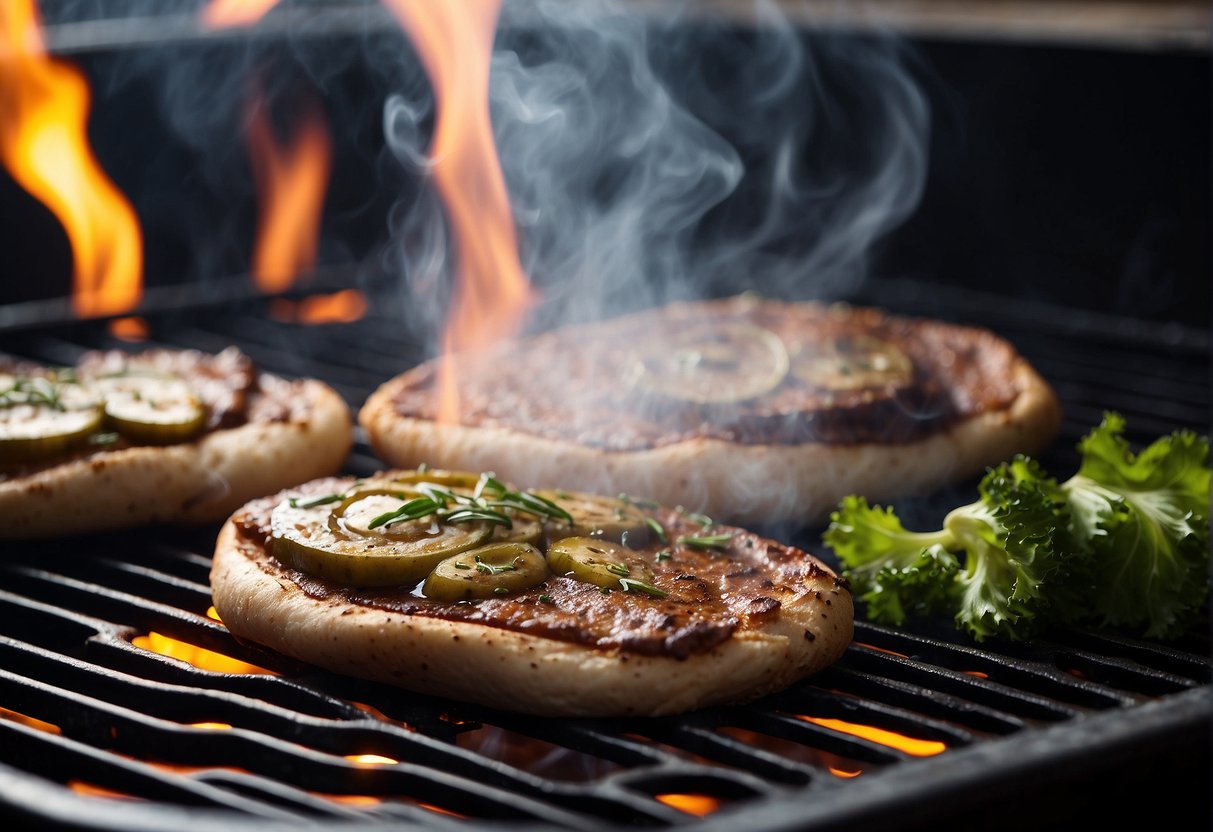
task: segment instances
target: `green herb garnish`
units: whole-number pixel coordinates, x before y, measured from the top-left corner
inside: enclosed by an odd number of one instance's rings
[[[652,517],[645,517],[646,524],[663,545],[668,545],[669,542],[667,534],[661,524]]]
[[[1208,588],[1210,475],[1208,439],[1185,430],[1162,437],[1136,455],[1123,437],[1124,419],[1111,412],[1077,446],[1082,459],[1077,475],[1059,484],[1034,461],[1023,456],[990,470],[980,484],[978,501],[949,512],[936,532],[907,532],[892,510],[870,505],[860,496],[846,497],[834,514],[823,540],[837,553],[871,620],[899,625],[910,615],[950,613],[958,626],[979,640],[996,634],[1021,639],[1054,624],[1096,624],[1130,628],[1151,637],[1173,637],[1184,633],[1202,609]]]
[[[345,493],[334,492],[329,494],[304,499],[300,498],[290,498],[288,503],[291,508],[312,508],[341,501],[347,497]]]
[[[367,526],[372,529],[432,515],[447,523],[486,522],[512,529],[514,521],[507,512],[511,511],[530,515],[537,518],[558,519],[571,523],[572,518],[567,511],[552,501],[530,492],[513,491],[489,472],[481,476],[471,496],[461,494],[431,483],[422,483],[417,488],[424,495],[407,502],[395,510],[375,517]]]
[[[509,564],[495,565],[484,562],[478,554],[474,557],[476,569],[484,574],[494,575],[510,571],[516,571],[517,567],[513,563]]]
[[[625,592],[641,592],[656,597],[667,597],[668,593],[653,585],[642,581],[628,578],[620,578],[619,583]]]
[[[629,504],[648,509],[656,509],[660,507],[658,503],[650,499],[633,496],[621,491],[617,496],[619,500],[625,504]]]

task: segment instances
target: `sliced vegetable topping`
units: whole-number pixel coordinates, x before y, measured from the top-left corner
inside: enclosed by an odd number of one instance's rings
[[[20,465],[48,459],[87,444],[89,437],[101,428],[102,410],[100,401],[94,391],[78,383],[42,377],[27,378],[0,375],[0,465]]]
[[[535,547],[526,543],[494,543],[459,554],[441,561],[425,581],[423,592],[427,597],[438,600],[455,601],[476,598],[488,598],[520,591],[543,582],[548,574],[548,565],[542,553]]]
[[[412,585],[422,580],[443,559],[486,543],[493,527],[484,522],[452,523],[442,522],[433,514],[397,522],[387,531],[372,530],[367,519],[374,506],[365,506],[365,512],[352,504],[335,530],[330,522],[334,512],[325,507],[305,508],[292,507],[288,500],[276,507],[271,516],[271,550],[275,557],[287,564],[318,577],[354,586]],[[373,494],[361,497],[378,502],[387,495]]]
[[[174,376],[131,373],[96,378],[93,383],[104,396],[106,420],[113,429],[135,442],[160,445],[182,442],[194,437],[204,429],[206,421],[206,410],[202,403],[183,379]]]
[[[718,404],[742,402],[762,395],[778,387],[788,373],[789,357],[785,345],[777,335],[762,327],[740,323],[715,323],[695,327],[645,345],[635,357],[631,371],[637,385],[649,393],[702,404]]]
[[[644,546],[653,530],[650,524],[650,518],[630,501],[579,492],[553,491],[536,491],[533,496],[552,501],[559,499],[559,504],[566,512],[569,519],[558,518],[548,522],[553,536],[584,536],[625,543],[634,546]]]
[[[810,385],[828,390],[846,391],[872,387],[901,386],[908,384],[913,378],[913,364],[897,346],[878,338],[862,334],[823,341],[810,341],[792,347],[791,371],[794,377]]]
[[[586,537],[569,537],[552,543],[547,552],[547,561],[553,573],[566,576],[607,589],[628,589],[620,579],[628,580],[637,585],[651,585],[652,572],[639,553],[617,543]]]

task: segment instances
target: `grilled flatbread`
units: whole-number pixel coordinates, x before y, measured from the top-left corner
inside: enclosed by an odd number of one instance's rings
[[[459,361],[459,422],[449,424],[438,421],[438,358],[385,383],[369,399],[358,416],[379,456],[392,465],[432,464],[492,471],[510,479],[606,493],[637,492],[736,522],[809,524],[823,519],[843,495],[857,492],[881,502],[928,490],[975,473],[1014,454],[1037,452],[1054,436],[1061,420],[1057,399],[1047,384],[1007,342],[984,330],[842,306],[779,302],[744,296],[725,300],[676,304],[601,323],[571,326],[507,344],[477,361]]]
[[[215,356],[192,351],[105,352],[87,354],[75,368],[46,368],[22,362],[0,366],[0,538],[47,537],[168,522],[190,524],[220,521],[243,503],[293,483],[337,471],[353,442],[348,406],[328,386],[314,380],[288,381],[259,372],[245,355],[232,348]]]
[[[554,716],[660,715],[757,698],[824,667],[839,657],[852,637],[852,600],[847,585],[813,556],[755,534],[642,501],[554,491],[538,492],[571,519],[515,508],[523,497],[469,487],[476,479],[456,481],[450,472],[391,472],[366,481],[328,479],[250,503],[232,517],[219,534],[211,577],[214,605],[232,634],[331,670],[427,693],[523,712]],[[400,512],[432,487],[452,497],[433,513],[384,525],[381,517]],[[476,498],[513,519],[510,528],[491,523],[491,536],[473,519],[455,520]]]

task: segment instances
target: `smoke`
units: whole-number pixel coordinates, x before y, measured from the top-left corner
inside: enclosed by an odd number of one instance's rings
[[[523,267],[545,295],[534,326],[603,317],[676,298],[716,296],[751,290],[778,297],[835,297],[862,279],[872,245],[914,211],[926,174],[929,110],[912,74],[912,56],[892,38],[798,31],[768,0],[757,0],[753,26],[736,26],[691,15],[692,5],[658,17],[610,0],[520,0],[506,3],[493,58],[490,97],[495,136],[518,229]],[[435,327],[442,322],[451,245],[433,198],[414,193],[393,212],[393,266],[403,275],[406,312],[414,324]],[[433,114],[429,94],[415,89],[390,96],[383,121],[391,155],[412,174],[424,175],[426,145]]]
[[[490,112],[520,241],[523,268],[545,297],[532,326],[604,317],[678,298],[718,296],[750,290],[777,297],[837,297],[864,277],[872,247],[915,209],[925,180],[929,113],[909,47],[895,38],[823,27],[807,31],[789,23],[774,0],[755,0],[742,23],[705,14],[690,0],[657,5],[618,0],[506,0],[492,63]],[[215,205],[250,205],[254,198],[242,136],[251,79],[261,82],[281,128],[290,129],[292,90],[302,82],[324,101],[342,153],[368,144],[341,135],[382,130],[381,157],[365,161],[366,179],[345,187],[342,228],[381,224],[384,205],[391,204],[383,234],[389,241],[370,265],[399,280],[399,304],[389,311],[436,352],[454,270],[444,211],[426,182],[427,156],[434,119],[433,92],[417,57],[377,4],[368,4],[366,31],[329,36],[221,38],[127,50],[96,62],[103,100],[146,88],[150,94],[138,119],[154,113],[181,143],[176,156],[155,149],[130,189],[156,238],[195,235],[189,267],[196,277],[237,273],[249,248],[253,215],[243,208],[215,218]],[[43,5],[48,22],[80,21],[108,14],[114,18],[196,13],[200,0],[124,0],[110,4],[63,0]],[[336,262],[348,243],[330,228],[321,250],[321,262]],[[173,179],[185,154],[192,156],[187,179]],[[350,77],[368,79],[351,95]]]

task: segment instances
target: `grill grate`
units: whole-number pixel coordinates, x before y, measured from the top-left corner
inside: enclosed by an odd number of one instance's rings
[[[902,631],[858,622],[855,642],[836,666],[760,703],[656,720],[545,720],[448,702],[336,676],[237,642],[210,616],[207,577],[214,530],[156,530],[7,546],[0,570],[0,811],[52,825],[102,829],[271,827],[308,821],[442,830],[477,825],[541,828],[690,827],[707,830],[737,827],[830,829],[880,822],[885,828],[937,827],[976,805],[985,806],[985,826],[999,827],[991,808],[1016,796],[1017,826],[1027,803],[1054,811],[1067,795],[1072,809],[1119,777],[1143,777],[1184,764],[1207,792],[1211,670],[1207,635],[1165,645],[1097,632],[1063,632],[1029,643],[970,644],[944,623]],[[1062,438],[1044,462],[1061,473],[1076,464],[1071,447],[1108,406],[1124,413],[1137,441],[1181,426],[1205,430],[1209,419],[1208,333],[1062,315],[1061,310],[975,302],[969,294],[932,292],[930,309],[874,283],[886,305],[969,321],[978,309],[1053,381],[1067,409]],[[254,307],[223,317],[152,321],[154,336],[173,346],[215,350],[236,342],[266,371],[323,378],[356,406],[381,381],[422,357],[422,348],[385,319],[311,328],[265,320]],[[98,325],[76,325],[0,339],[0,349],[45,362],[71,363],[86,349],[114,346]],[[237,672],[216,673],[152,651],[148,639],[173,640],[228,657]],[[349,462],[350,473],[367,474],[379,466],[361,442]],[[937,514],[959,489],[916,507]],[[799,541],[821,552],[814,536]]]

